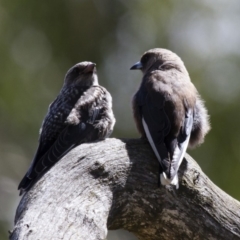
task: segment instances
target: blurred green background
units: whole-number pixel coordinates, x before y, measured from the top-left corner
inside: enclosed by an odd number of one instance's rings
[[[151,48],[161,47],[170,49],[178,54],[184,61],[192,80],[205,100],[211,117],[212,130],[208,135],[204,144],[199,148],[190,152],[213,182],[236,199],[240,200],[240,124],[240,29],[240,2],[236,0],[214,0],[210,1],[184,0],[180,1],[162,0],[130,0],[63,0],[41,1],[19,0],[0,0],[0,7],[0,239],[7,239],[7,230],[12,228],[15,210],[19,200],[17,186],[27,169],[37,147],[38,141],[38,131],[49,104],[56,97],[63,83],[63,79],[66,72],[75,63],[86,60],[96,62],[99,76],[100,84],[106,87],[111,93],[113,97],[113,106],[117,121],[113,137],[128,137],[135,138],[139,136],[134,125],[131,112],[130,99],[140,83],[141,73],[128,71],[130,67],[139,59],[143,52]],[[133,237],[121,236],[122,232],[111,232],[108,239],[133,239]]]

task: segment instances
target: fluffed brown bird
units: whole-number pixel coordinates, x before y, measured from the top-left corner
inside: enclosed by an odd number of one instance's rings
[[[156,48],[144,53],[140,61],[131,67],[131,70],[138,69],[142,70],[143,76],[139,90],[135,94],[132,102],[134,119],[137,127],[142,136],[147,138],[160,164],[160,180],[162,185],[175,185],[178,189],[179,183],[177,173],[187,148],[188,147],[194,147],[203,143],[205,136],[210,129],[209,118],[208,114],[200,95],[191,81],[188,73],[182,60],[174,53],[166,49]]]
[[[42,124],[40,131],[39,145],[36,154],[28,171],[20,183],[18,189],[20,189],[20,195],[24,192],[29,190],[30,188],[36,181],[41,176],[59,160],[74,147],[80,144],[104,139],[112,133],[115,122],[115,120],[112,109],[112,98],[108,91],[103,87],[98,85],[98,78],[96,68],[96,64],[91,62],[81,62],[70,68],[65,77],[64,84],[59,94],[53,103],[50,104],[48,112]]]

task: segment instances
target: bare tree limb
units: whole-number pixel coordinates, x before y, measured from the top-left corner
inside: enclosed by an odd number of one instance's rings
[[[192,158],[186,155],[179,172],[180,180],[180,186],[178,190],[173,187],[158,187],[158,163],[147,141],[134,139],[130,140],[108,139],[100,142],[80,145],[69,153],[41,178],[29,192],[23,196],[17,209],[14,229],[10,236],[10,240],[43,240],[62,239],[66,240],[89,239],[104,239],[107,234],[107,229],[113,230],[122,228],[132,232],[140,239],[144,240],[165,239],[216,239],[220,240],[235,239],[240,239],[240,203],[228,195],[211,182]]]

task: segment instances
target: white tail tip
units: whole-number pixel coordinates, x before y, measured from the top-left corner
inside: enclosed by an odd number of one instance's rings
[[[179,184],[178,175],[176,174],[173,179],[169,179],[164,172],[161,174],[160,175],[160,180],[162,185],[175,185],[176,187],[177,190],[179,188]]]

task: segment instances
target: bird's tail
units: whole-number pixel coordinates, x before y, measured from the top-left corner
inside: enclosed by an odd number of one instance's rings
[[[166,173],[164,172],[160,174],[160,180],[162,185],[175,185],[177,190],[179,187],[179,181],[177,173],[176,176],[175,174],[173,178],[168,178]]]

